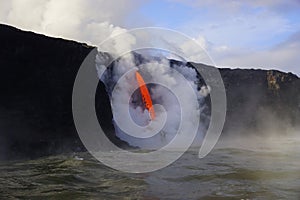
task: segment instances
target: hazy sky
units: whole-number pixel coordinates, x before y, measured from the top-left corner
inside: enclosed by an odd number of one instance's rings
[[[285,71],[290,71],[300,75],[300,0],[247,0],[243,1],[223,0],[214,1],[204,0],[108,0],[74,0],[70,1],[64,0],[0,0],[0,22],[18,27],[26,30],[30,30],[52,36],[72,39],[93,44],[98,44],[110,35],[128,29],[146,26],[155,26],[169,28],[182,32],[198,41],[208,52],[219,67],[225,66],[245,68],[254,68],[279,69]]]

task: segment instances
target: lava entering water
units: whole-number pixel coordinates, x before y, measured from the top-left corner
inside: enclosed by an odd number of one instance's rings
[[[151,119],[152,121],[155,117],[155,113],[154,108],[152,104],[152,100],[150,94],[143,78],[139,72],[137,70],[136,73],[136,78],[139,85],[139,87],[142,97],[143,102],[147,110],[149,111]]]

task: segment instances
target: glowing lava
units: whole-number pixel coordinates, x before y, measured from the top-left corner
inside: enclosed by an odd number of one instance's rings
[[[152,100],[150,94],[143,78],[139,72],[137,70],[136,72],[136,77],[140,90],[142,97],[143,102],[147,110],[149,111],[151,119],[152,121],[155,117],[155,113],[154,109],[152,105]]]

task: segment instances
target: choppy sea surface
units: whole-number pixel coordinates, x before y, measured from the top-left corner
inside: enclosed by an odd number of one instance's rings
[[[117,171],[105,166],[95,159],[88,153],[80,153],[47,157],[34,160],[1,162],[0,167],[0,199],[204,199],[208,200],[217,199],[300,199],[300,140],[291,138],[276,140],[256,140],[245,149],[237,140],[234,144],[219,145],[205,158],[199,160],[197,149],[192,148],[173,164],[156,172],[140,174],[131,174]]]

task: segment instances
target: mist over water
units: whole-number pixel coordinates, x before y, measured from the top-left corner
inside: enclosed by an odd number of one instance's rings
[[[111,169],[100,163],[87,153],[79,153],[68,155],[61,155],[41,158],[36,160],[22,161],[16,161],[0,164],[0,199],[7,199],[87,199],[208,199],[249,199],[253,200],[274,199],[300,199],[300,182],[300,138],[283,138],[266,141],[262,138],[258,140],[242,139],[225,144],[221,139],[213,151],[206,158],[198,159],[198,148],[192,148],[188,151],[178,160],[171,165],[155,172],[140,174],[129,174]],[[240,148],[241,141],[244,145],[249,142],[248,148]]]

